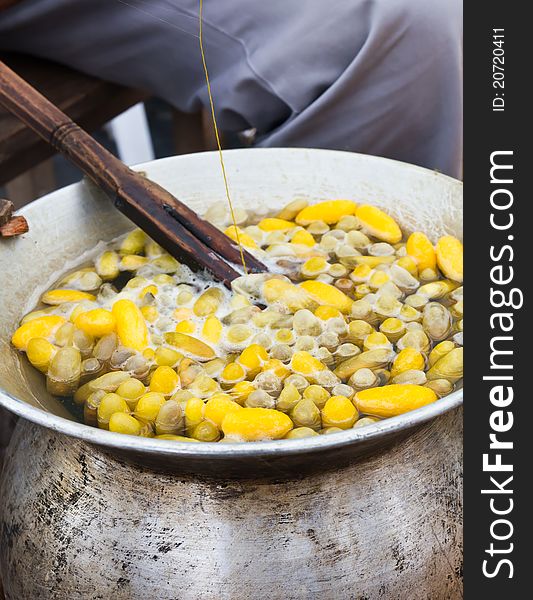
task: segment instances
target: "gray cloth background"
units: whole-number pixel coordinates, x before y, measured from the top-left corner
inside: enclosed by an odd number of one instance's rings
[[[206,53],[220,128],[232,132],[256,127],[258,146],[303,146],[341,149],[385,156],[433,168],[456,177],[460,175],[462,159],[462,0],[208,0],[204,0],[204,25]],[[183,110],[192,112],[208,102],[199,50],[198,31],[198,0],[23,0],[19,5],[0,13],[0,48],[40,55],[112,81],[145,89]]]

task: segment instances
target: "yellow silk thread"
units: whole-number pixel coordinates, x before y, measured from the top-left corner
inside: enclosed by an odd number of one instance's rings
[[[211,112],[212,121],[214,129],[218,150],[219,157],[224,183],[226,195],[235,232],[237,243],[239,247],[242,265],[245,273],[248,273],[244,255],[244,251],[240,241],[239,230],[237,226],[234,210],[230,195],[228,182],[223,155],[220,139],[211,89],[207,65],[204,51],[203,38],[203,0],[199,0],[199,41],[203,67],[205,76]]]

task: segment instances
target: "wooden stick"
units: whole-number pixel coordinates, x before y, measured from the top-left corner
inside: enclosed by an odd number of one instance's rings
[[[23,216],[18,215],[13,217],[6,223],[0,226],[0,236],[6,238],[18,236],[28,232],[29,228],[28,224],[26,220]]]
[[[115,205],[120,210],[170,253],[193,268],[203,268],[208,270],[218,279],[227,285],[240,274],[220,257],[236,264],[240,264],[240,252],[224,234],[214,226],[201,218],[193,211],[160,186],[130,169],[78,126],[66,115],[8,67],[0,60],[0,103],[25,123],[78,167],[99,187],[114,198]],[[265,272],[268,268],[249,253],[245,251],[245,262],[250,272]]]

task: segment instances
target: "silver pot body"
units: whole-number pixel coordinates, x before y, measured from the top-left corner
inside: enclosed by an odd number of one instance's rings
[[[225,598],[346,598],[451,599],[461,597],[461,390],[425,408],[366,427],[319,438],[248,444],[192,444],[133,438],[91,428],[76,422],[61,403],[47,394],[41,377],[11,350],[8,341],[14,326],[58,273],[88,257],[97,240],[109,241],[132,225],[115,211],[110,202],[85,184],[77,184],[41,199],[24,210],[32,228],[28,236],[8,243],[0,253],[0,272],[11,274],[8,284],[0,287],[0,405],[22,417],[7,452],[0,494],[0,570],[7,598],[65,598],[168,599]],[[407,230],[421,229],[436,238],[446,232],[461,236],[461,183],[423,169],[383,159],[331,151],[274,149],[227,152],[226,160],[235,203],[265,211],[279,207],[297,195],[318,199],[342,197],[378,204],[393,213]],[[210,153],[165,159],[141,167],[199,212],[225,195],[215,154]]]
[[[445,600],[461,598],[461,461],[460,410],[456,409],[424,426],[393,445],[341,467],[324,471],[319,463],[310,475],[244,480],[213,479],[161,473],[114,458],[101,449],[24,421],[19,424],[8,452],[2,491],[2,571],[8,599],[201,599],[368,599]]]

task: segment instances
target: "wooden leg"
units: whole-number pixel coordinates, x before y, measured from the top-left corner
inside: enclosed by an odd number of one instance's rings
[[[207,150],[214,150],[218,149],[215,132],[212,119],[211,113],[207,110],[203,110],[201,114],[202,118],[203,136],[204,143]],[[224,142],[223,135],[221,131],[219,131],[219,134],[222,147],[224,147]]]
[[[45,161],[7,183],[5,187],[7,198],[12,201],[17,209],[37,198],[57,188],[56,183],[53,163],[51,159]]]
[[[217,148],[216,140],[210,114],[206,110],[193,114],[184,113],[172,108],[173,117],[174,143],[176,155],[203,151],[214,150]]]
[[[172,109],[174,146],[177,155],[198,152],[205,150],[203,143],[203,135],[201,114],[192,114],[184,113],[176,109]]]

